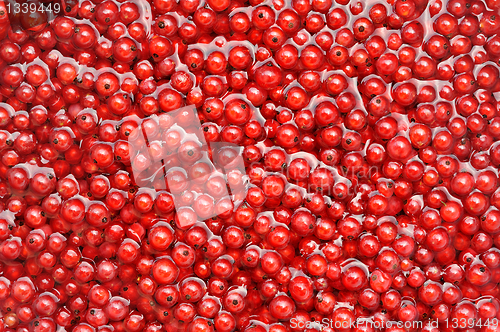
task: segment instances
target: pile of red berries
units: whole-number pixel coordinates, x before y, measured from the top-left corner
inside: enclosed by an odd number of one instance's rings
[[[500,0],[244,0],[34,0],[26,3],[0,0],[0,332],[376,332],[476,332],[500,332]]]

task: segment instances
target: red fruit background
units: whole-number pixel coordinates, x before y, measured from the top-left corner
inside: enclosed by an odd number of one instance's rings
[[[456,332],[500,332],[500,0],[491,0],[185,0],[0,0],[0,332]]]

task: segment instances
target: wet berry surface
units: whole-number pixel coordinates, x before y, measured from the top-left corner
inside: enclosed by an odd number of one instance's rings
[[[457,0],[258,0],[242,1],[220,0],[77,0],[16,2],[0,0],[0,332],[414,332],[500,332],[500,0]]]

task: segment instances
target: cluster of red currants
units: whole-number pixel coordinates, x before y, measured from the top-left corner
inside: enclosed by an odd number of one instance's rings
[[[62,0],[57,7],[49,0],[32,0],[25,6],[0,0],[0,332],[418,332],[500,332],[500,0],[194,0]]]

